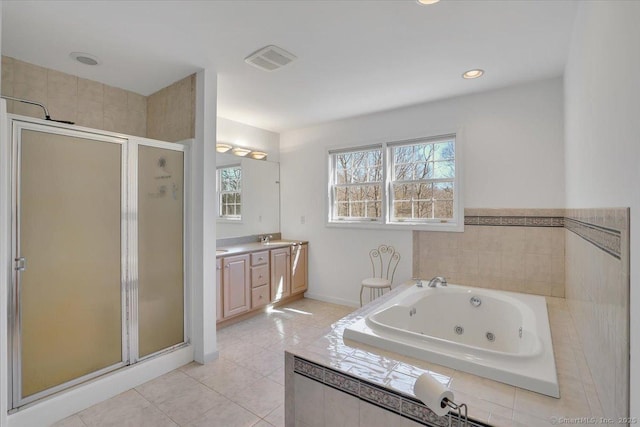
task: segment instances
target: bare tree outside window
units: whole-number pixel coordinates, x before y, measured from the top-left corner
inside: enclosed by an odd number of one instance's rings
[[[333,214],[335,218],[352,219],[380,219],[382,215],[382,181],[383,177],[382,148],[334,154],[334,173],[333,182],[334,210]]]
[[[392,221],[398,221],[422,219],[453,219],[453,211],[455,166],[455,149],[453,140],[444,141],[417,143],[406,145],[390,146],[392,165],[391,196],[392,214]]]
[[[457,228],[460,220],[459,212],[455,211],[459,196],[456,189],[456,146],[455,135],[384,144],[378,146],[349,150],[343,150],[329,153],[330,165],[330,222],[348,221],[353,222],[380,222],[384,224],[418,224],[429,225],[447,223]]]
[[[219,208],[218,217],[234,220],[240,220],[242,211],[241,192],[242,172],[240,166],[231,166],[217,169],[217,183]]]

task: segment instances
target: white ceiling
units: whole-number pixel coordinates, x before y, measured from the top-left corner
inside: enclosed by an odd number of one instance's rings
[[[572,1],[465,1],[443,0],[434,6],[422,6],[413,0],[375,1],[265,1],[2,1],[2,54],[40,65],[148,95],[200,69],[211,68],[218,72],[218,114],[223,117],[276,131],[510,85],[520,82],[562,75],[577,4]],[[267,73],[245,64],[244,57],[267,44],[275,44],[297,55],[299,60],[278,71]],[[82,65],[68,58],[71,51],[89,52],[104,62],[95,68]],[[472,68],[485,68],[485,76],[477,80],[462,80],[461,73]]]

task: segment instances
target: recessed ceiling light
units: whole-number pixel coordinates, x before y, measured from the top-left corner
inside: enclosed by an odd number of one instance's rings
[[[484,73],[484,70],[480,69],[471,69],[473,70],[469,70],[462,74],[462,77],[466,79],[473,79],[481,77]]]
[[[434,4],[439,2],[441,0],[416,0],[417,2],[418,3],[422,5],[429,5]]]
[[[79,62],[85,65],[95,66],[96,65],[100,64],[101,61],[95,56],[87,53],[79,52],[71,52],[70,57]]]

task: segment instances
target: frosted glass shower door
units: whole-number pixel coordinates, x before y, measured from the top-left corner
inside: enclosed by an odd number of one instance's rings
[[[14,296],[16,304],[14,362],[14,408],[70,385],[124,365],[123,355],[122,201],[124,140],[69,131],[49,131],[45,126],[27,125],[15,129],[17,154],[16,175],[16,254],[26,261],[18,260]]]
[[[184,326],[184,205],[184,157],[183,146],[175,144],[175,149],[163,148],[138,144],[138,332],[138,352],[140,358],[183,343],[185,339]]]

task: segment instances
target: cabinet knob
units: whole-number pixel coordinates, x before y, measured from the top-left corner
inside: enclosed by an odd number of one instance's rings
[[[263,257],[261,257],[260,256],[259,261],[263,261]]]
[[[231,266],[228,264],[226,264],[225,267],[227,269]]]

